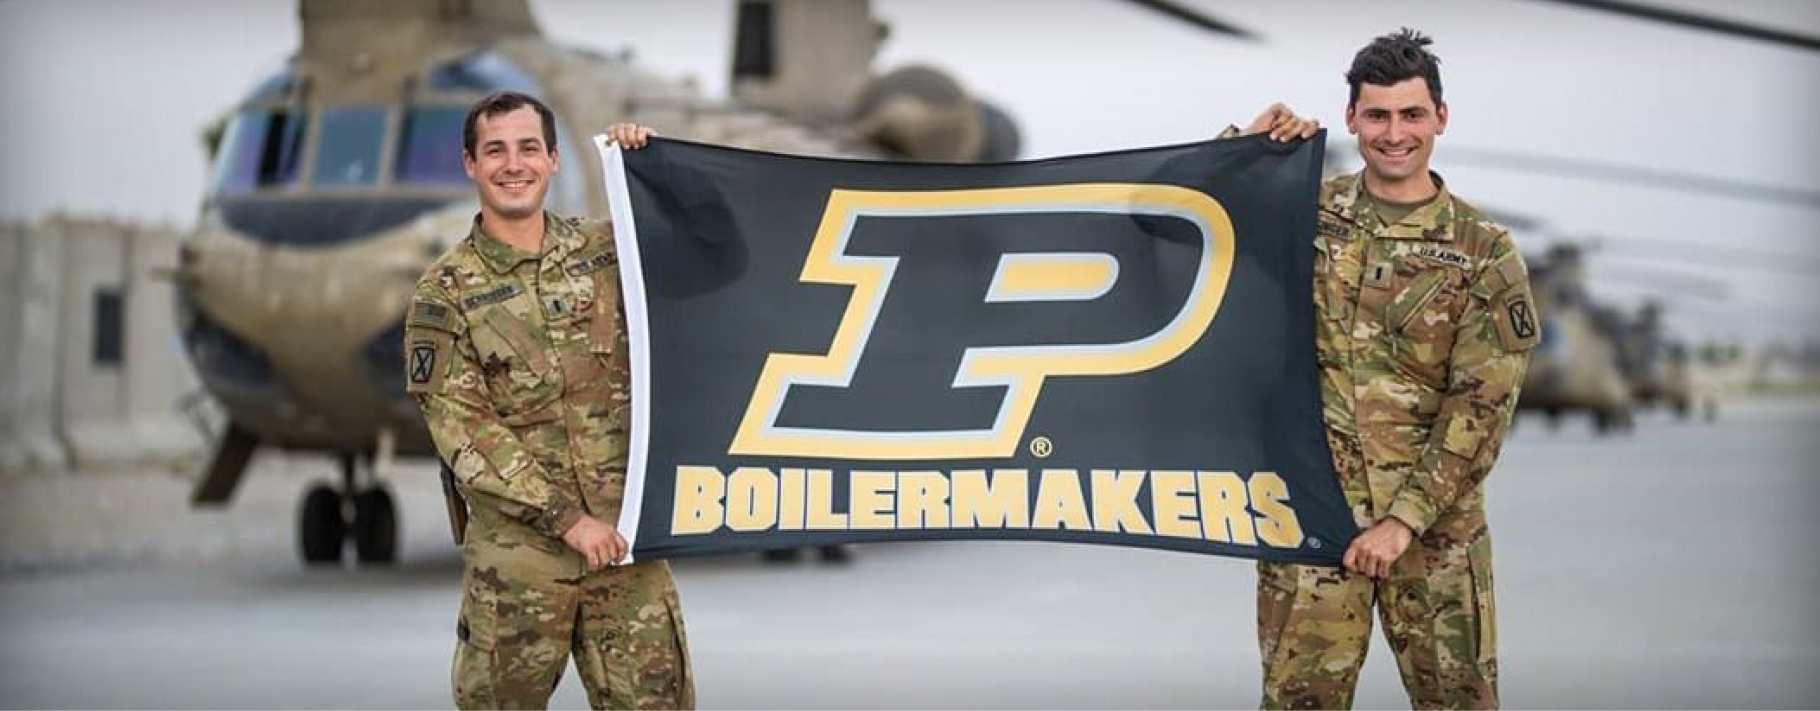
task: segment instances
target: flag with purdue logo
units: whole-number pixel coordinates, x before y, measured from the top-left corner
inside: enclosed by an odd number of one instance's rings
[[[1286,145],[1250,138],[1010,164],[921,164],[802,158],[665,140],[624,152],[598,137],[621,265],[634,383],[627,495],[618,525],[637,559],[887,540],[1024,539],[1149,547],[1272,560],[1335,564],[1355,533],[1324,439],[1313,341],[1312,250],[1322,139]]]

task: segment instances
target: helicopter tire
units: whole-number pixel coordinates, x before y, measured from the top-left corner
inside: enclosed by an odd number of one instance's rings
[[[317,484],[306,492],[299,509],[299,537],[300,551],[303,561],[310,565],[340,564],[347,528],[342,509],[342,497],[337,491],[325,484]]]
[[[363,564],[391,564],[397,561],[398,520],[394,498],[382,485],[358,493],[354,499],[354,515],[351,532],[358,561]]]

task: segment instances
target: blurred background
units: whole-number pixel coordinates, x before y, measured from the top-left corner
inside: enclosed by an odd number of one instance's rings
[[[636,120],[671,136],[795,153],[960,162],[1028,159],[1206,139],[1279,100],[1328,126],[1329,172],[1358,170],[1357,150],[1344,129],[1345,68],[1369,39],[1407,25],[1435,37],[1451,120],[1434,156],[1451,189],[1510,226],[1528,258],[1544,323],[1513,438],[1489,485],[1498,562],[1505,704],[1518,707],[1812,707],[1820,702],[1820,577],[1810,550],[1820,527],[1820,134],[1820,9],[1808,2],[1579,2],[1531,0],[1246,3],[1226,0],[882,1],[143,0],[0,3],[0,85],[12,99],[0,137],[0,395],[0,707],[445,707],[459,573],[423,428],[400,386],[400,318],[415,276],[465,230],[475,204],[459,163],[460,116],[477,96],[506,87],[540,94],[558,110],[564,166],[550,199],[560,211],[604,216],[598,162],[586,140],[611,121]],[[1024,543],[865,546],[801,556],[678,562],[703,707],[1241,707],[1257,702],[1249,563],[1150,551]],[[1360,706],[1406,705],[1382,641],[1368,659]],[[555,703],[585,705],[571,676]]]

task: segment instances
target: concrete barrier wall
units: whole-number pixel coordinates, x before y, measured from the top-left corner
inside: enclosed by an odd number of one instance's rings
[[[124,403],[124,357],[117,363],[99,363],[95,357],[98,344],[96,309],[101,296],[111,293],[124,308],[126,257],[130,235],[117,226],[96,221],[61,219],[48,223],[64,247],[64,279],[61,285],[57,386],[60,432],[76,468],[130,461],[133,447]]]
[[[183,356],[176,331],[172,287],[157,269],[174,265],[178,236],[172,229],[90,219],[55,217],[34,224],[0,223],[0,380],[0,471],[54,471],[76,467],[174,461],[199,456],[202,438],[182,418],[178,402],[197,382]],[[111,338],[97,332],[98,318],[113,319],[118,327]]]
[[[22,231],[15,223],[0,223],[0,471],[16,467],[13,463],[19,456],[15,450],[17,422],[13,412],[18,380],[15,375],[18,348],[13,345],[18,342],[20,309],[14,306],[22,299],[17,284],[20,278],[20,263],[23,257]]]
[[[24,256],[23,231],[22,226],[12,223],[0,223],[0,471],[16,469],[23,465],[23,454],[18,441],[20,424],[16,412],[21,380],[17,377],[19,351],[21,310],[17,305],[24,299],[20,283]]]
[[[7,297],[3,308],[10,312],[7,318],[18,336],[6,342],[8,370],[3,374],[11,381],[4,407],[9,424],[6,442],[0,448],[0,464],[10,469],[55,469],[67,465],[68,454],[55,433],[58,412],[56,391],[64,244],[54,236],[29,226],[13,225],[4,231],[16,236],[11,279],[0,287]]]

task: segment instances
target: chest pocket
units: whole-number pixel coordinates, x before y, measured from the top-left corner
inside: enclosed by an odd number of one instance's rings
[[[587,348],[593,359],[585,387],[600,389],[604,397],[590,398],[586,413],[590,419],[600,422],[606,433],[622,433],[627,429],[630,416],[630,387],[629,349],[624,336],[622,297],[620,285],[620,269],[608,243],[590,256],[583,256],[567,269],[572,277],[591,279],[592,304],[582,317],[586,319]]]
[[[592,309],[586,314],[588,321],[589,350],[600,359],[603,366],[609,366],[612,359],[625,357],[625,347],[614,335],[622,331],[620,269],[610,244],[599,246],[597,251],[580,256],[568,269],[570,276],[590,278],[593,297]]]
[[[590,332],[589,345],[592,352],[601,360],[607,371],[607,382],[610,389],[630,390],[629,346],[625,334],[619,264],[615,263],[595,271],[595,302],[589,325]]]
[[[537,307],[524,295],[519,295],[506,302],[490,306],[470,315],[470,332],[479,361],[478,365],[500,416],[507,425],[522,426],[554,419],[559,413],[551,406],[560,396],[560,379],[553,372],[549,346],[535,335],[537,325],[514,312],[514,306],[530,309]]]
[[[1377,319],[1389,347],[1389,354],[1397,371],[1434,390],[1444,387],[1462,300],[1463,269],[1437,264],[1409,255],[1384,258],[1366,267],[1364,305]]]

